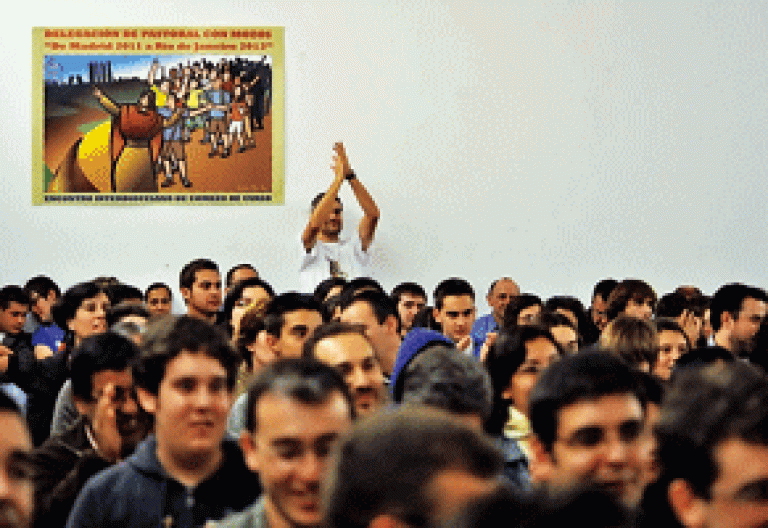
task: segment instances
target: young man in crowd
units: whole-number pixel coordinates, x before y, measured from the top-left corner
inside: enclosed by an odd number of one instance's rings
[[[329,528],[374,528],[438,526],[449,519],[470,501],[491,492],[499,487],[503,461],[502,456],[491,441],[475,430],[438,411],[421,408],[410,408],[380,414],[363,422],[342,442],[326,495],[325,525]]]
[[[302,292],[312,292],[320,282],[330,277],[339,276],[351,279],[360,276],[369,276],[368,269],[370,257],[368,251],[373,239],[380,215],[379,209],[373,199],[352,169],[342,143],[335,143],[334,148],[334,180],[327,191],[316,196],[312,203],[312,212],[308,222],[301,236],[302,248],[302,256],[300,268],[300,286]],[[356,233],[349,239],[341,238],[343,223],[343,210],[338,194],[345,181],[348,182],[364,214]]]
[[[423,287],[413,282],[405,282],[399,284],[392,289],[390,295],[396,307],[401,324],[401,336],[404,337],[412,327],[414,316],[426,306],[427,300],[427,296]]]
[[[264,491],[255,504],[243,512],[225,518],[219,525],[234,528],[262,527],[281,528],[310,528],[319,526],[321,521],[320,490],[326,478],[327,470],[333,449],[340,437],[351,427],[354,416],[354,405],[344,381],[336,370],[311,359],[287,359],[268,365],[255,379],[249,391],[246,428],[239,437],[248,467],[259,476]]]
[[[253,503],[260,492],[258,477],[248,470],[238,446],[225,438],[226,423],[240,360],[220,331],[200,318],[167,316],[151,325],[133,372],[139,404],[155,418],[153,432],[123,464],[113,466],[90,480],[77,499],[67,522],[69,528],[113,525],[131,527],[177,526],[182,527],[203,526],[208,520],[217,520],[234,511],[240,511]]]
[[[768,382],[763,373],[740,361],[684,371],[676,381],[663,406],[657,427],[662,475],[660,481],[667,485],[666,497],[678,521],[686,528],[751,528],[768,526]]]
[[[213,261],[206,259],[196,259],[184,266],[180,274],[180,289],[186,306],[188,315],[200,318],[213,324],[222,301],[221,282],[218,266]]]
[[[637,507],[644,491],[643,469],[645,463],[642,439],[644,420],[644,404],[640,397],[637,378],[629,366],[618,357],[600,352],[586,352],[562,358],[548,367],[541,375],[530,396],[530,419],[533,432],[531,467],[532,479],[555,489],[570,488],[583,483],[595,484],[612,492],[629,508]]]
[[[18,407],[4,392],[0,391],[0,526],[11,528],[30,528],[33,516],[34,473],[30,464],[30,455],[32,448],[32,441],[24,418]]]
[[[598,330],[596,339],[608,323],[607,309],[608,305],[607,301],[611,293],[618,283],[615,279],[604,279],[598,282],[593,289],[590,308],[589,310],[592,321]]]
[[[352,395],[357,415],[361,417],[369,415],[380,409],[386,400],[386,393],[383,374],[375,355],[373,347],[365,336],[364,329],[360,326],[337,322],[333,322],[317,328],[310,338],[304,343],[303,356],[315,359],[338,370],[342,375]]]
[[[435,321],[440,325],[442,333],[454,342],[458,350],[467,354],[476,354],[470,333],[475,320],[475,296],[474,289],[466,280],[459,278],[449,278],[439,283],[435,289],[433,296],[435,304],[433,311]]]
[[[353,296],[343,296],[339,305],[341,321],[362,326],[366,336],[373,347],[378,361],[384,374],[387,385],[390,379],[401,342],[399,323],[395,306],[389,297],[382,292],[369,290],[358,293]]]
[[[712,299],[710,317],[714,335],[715,344],[740,357],[748,358],[754,348],[756,335],[767,313],[766,292],[756,287],[734,283],[725,285],[716,291]]]
[[[41,358],[58,352],[64,338],[64,331],[53,321],[52,308],[61,296],[60,288],[50,277],[40,275],[29,279],[23,288],[29,297],[30,307],[30,313],[34,328],[30,329],[31,341],[36,353],[36,357]]]
[[[144,296],[144,302],[152,317],[156,317],[170,314],[172,307],[172,293],[170,287],[164,283],[156,282],[147,287]]]
[[[80,416],[73,425],[64,432],[50,437],[33,454],[36,479],[36,526],[63,526],[78,494],[88,478],[115,462],[128,456],[147,433],[149,423],[139,411],[129,365],[139,353],[136,346],[125,338],[109,332],[84,339],[73,355],[71,364],[73,397]]]

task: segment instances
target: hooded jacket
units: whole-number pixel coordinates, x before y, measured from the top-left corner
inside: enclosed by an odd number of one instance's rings
[[[407,366],[415,357],[431,344],[446,344],[450,346],[455,346],[449,338],[438,332],[427,328],[413,328],[403,339],[395,361],[390,383],[392,394],[392,398],[395,403],[400,403],[402,399],[403,387],[402,373]]]
[[[67,527],[110,527],[185,528],[202,527],[210,520],[218,520],[234,512],[241,511],[255,502],[261,490],[257,475],[248,470],[238,446],[232,440],[225,440],[222,444],[224,458],[216,472],[193,488],[188,488],[175,480],[163,469],[156,455],[156,440],[152,434],[137,447],[136,451],[125,461],[109,468],[90,479],[77,499],[67,522]]]

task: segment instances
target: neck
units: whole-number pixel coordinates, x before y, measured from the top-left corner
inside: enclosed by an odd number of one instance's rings
[[[501,327],[503,326],[503,314],[501,315],[496,314],[495,310],[492,314],[493,317],[498,326]]]
[[[186,487],[195,487],[214,473],[222,465],[223,453],[220,446],[212,452],[206,452],[180,455],[172,452],[164,442],[157,438],[157,447],[156,453],[162,467],[172,477]]]
[[[211,312],[211,314],[199,311],[190,307],[188,307],[187,315],[200,319],[204,320],[212,324],[215,323],[215,318],[216,314]]]

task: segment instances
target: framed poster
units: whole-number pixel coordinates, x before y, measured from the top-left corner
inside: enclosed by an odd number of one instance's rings
[[[32,198],[33,205],[255,205],[284,203],[284,28],[280,27],[66,27],[33,27],[33,93]]]

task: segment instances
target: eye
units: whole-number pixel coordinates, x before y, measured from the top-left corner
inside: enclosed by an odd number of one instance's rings
[[[182,392],[192,392],[195,390],[196,384],[195,380],[190,378],[180,378],[175,384],[176,388]]]
[[[595,427],[589,427],[577,431],[571,438],[570,442],[573,446],[584,447],[594,447],[601,443],[603,440],[604,435],[602,429]]]
[[[227,390],[227,383],[225,378],[218,378],[211,381],[209,385],[209,390],[214,393],[218,393],[223,392]]]
[[[619,429],[619,435],[622,441],[627,442],[631,442],[635,440],[639,437],[642,430],[642,426],[640,422],[635,420],[623,423],[622,423]]]

